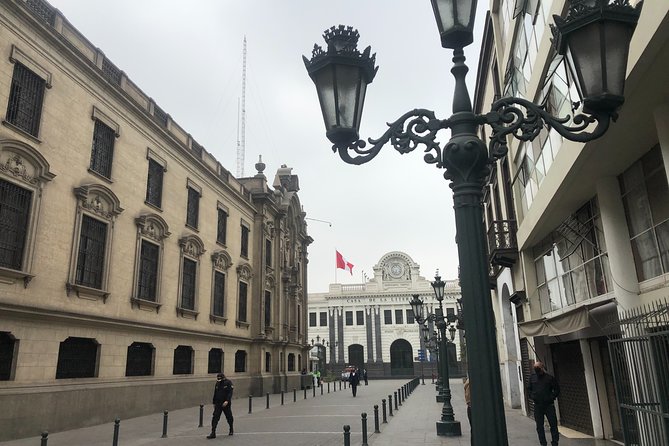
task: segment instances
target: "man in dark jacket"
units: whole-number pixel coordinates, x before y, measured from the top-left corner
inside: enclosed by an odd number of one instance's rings
[[[233,416],[231,410],[231,402],[233,391],[233,386],[230,380],[226,379],[225,375],[220,372],[217,376],[217,380],[214,391],[213,398],[214,411],[213,413],[211,425],[212,429],[210,434],[205,438],[210,439],[216,438],[216,428],[222,412],[224,413],[229,426],[229,435],[233,435]]]
[[[357,385],[358,387],[360,381],[360,377],[358,369],[356,368],[355,370],[351,371],[348,379],[350,386],[352,390],[353,397],[356,397],[357,391]]]
[[[540,444],[546,446],[547,444],[544,427],[544,415],[549,422],[551,435],[551,446],[557,446],[559,437],[554,401],[560,395],[560,389],[557,380],[551,375],[546,372],[543,363],[537,361],[534,365],[535,372],[530,377],[529,394],[534,403],[534,414],[536,426]]]

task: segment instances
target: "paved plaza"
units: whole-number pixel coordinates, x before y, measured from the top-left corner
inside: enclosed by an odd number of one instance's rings
[[[451,438],[437,436],[435,423],[440,417],[442,405],[435,402],[435,387],[427,380],[425,385],[419,385],[391,417],[387,415],[388,423],[382,424],[381,401],[408,381],[380,380],[359,387],[357,397],[353,397],[349,388],[327,393],[327,386],[322,396],[318,388],[314,398],[312,389],[307,390],[307,399],[299,389],[294,403],[292,391],[284,395],[284,405],[281,406],[280,395],[270,395],[270,408],[266,410],[266,398],[254,397],[252,414],[248,413],[248,398],[238,398],[233,401],[233,411],[235,418],[235,436],[228,436],[224,416],[219,424],[219,436],[211,441],[204,437],[210,432],[212,404],[205,405],[204,427],[199,427],[199,407],[170,411],[168,417],[168,437],[162,439],[163,413],[158,410],[156,414],[120,421],[118,446],[182,446],[219,444],[253,446],[328,446],[343,445],[343,425],[351,425],[351,446],[362,445],[361,412],[368,413],[368,442],[370,446],[447,445],[470,445],[469,426],[465,410],[462,381],[451,380],[454,411],[462,425],[463,437]],[[109,423],[91,427],[49,434],[47,446],[92,446],[112,444],[114,424]],[[533,422],[518,410],[506,410],[510,446],[538,445]],[[590,439],[581,434],[561,428],[561,446],[615,446],[612,442]],[[41,438],[37,435],[30,438],[0,443],[3,446],[40,446]],[[374,433],[374,404],[379,404],[380,433]],[[210,395],[203,395],[203,403],[211,401]]]

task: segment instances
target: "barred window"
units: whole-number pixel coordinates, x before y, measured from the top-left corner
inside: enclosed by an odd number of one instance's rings
[[[351,311],[346,311],[345,314],[345,324],[348,326],[352,326],[353,324],[353,312]]]
[[[327,312],[320,312],[319,317],[320,318],[319,325],[322,326],[327,326]]]
[[[97,367],[98,349],[99,345],[95,339],[75,337],[70,337],[60,343],[57,362],[56,379],[80,378],[95,377],[97,373]]]
[[[12,81],[10,90],[6,121],[36,137],[38,136],[44,92],[46,84],[46,81],[20,63],[16,62],[14,68]]]
[[[116,135],[114,130],[99,120],[95,120],[90,166],[91,170],[98,173],[106,178],[111,178],[111,174],[115,137]]]
[[[264,311],[265,327],[267,327],[271,326],[271,316],[272,312],[271,297],[271,292],[266,290],[264,298],[265,298],[264,307],[265,305]]]
[[[197,262],[187,258],[183,258],[182,284],[181,307],[188,310],[194,310],[196,281]]]
[[[408,309],[406,311],[406,319],[408,324],[412,324],[415,323],[415,319],[413,311],[414,310]]]
[[[180,345],[174,350],[173,373],[174,375],[183,374],[193,374],[193,349],[189,346]]]
[[[246,257],[248,257],[249,249],[249,228],[242,224],[241,229],[241,256]]]
[[[271,353],[269,352],[265,352],[265,372],[271,372]]]
[[[248,285],[244,282],[239,281],[239,294],[238,317],[238,321],[243,322],[247,322],[247,291]]]
[[[218,348],[213,348],[209,350],[208,359],[208,373],[221,373],[223,370],[223,356],[224,354],[222,349]]]
[[[151,343],[134,342],[127,348],[127,356],[125,376],[149,376],[153,375],[153,367],[154,353],[155,349]]]
[[[215,271],[214,276],[214,295],[213,314],[216,316],[221,316],[221,317],[225,315],[225,309],[224,305],[225,301],[225,274],[219,271]]]
[[[356,325],[364,325],[364,315],[363,311],[356,311]]]
[[[288,365],[287,363],[288,369],[288,371],[295,371],[295,356],[293,353],[289,353],[287,359]]]
[[[32,196],[32,192],[7,181],[0,179],[0,267],[16,270],[21,270],[26,240],[26,231],[28,226]]]
[[[387,324],[392,324],[392,310],[384,310],[384,323]]]
[[[105,248],[107,232],[107,224],[103,222],[83,214],[82,220],[77,263],[75,282],[77,284],[97,289],[101,289],[103,280],[105,255]]]
[[[195,229],[198,229],[199,203],[200,193],[196,190],[190,187],[188,187],[187,219],[186,221],[187,225]]]
[[[270,239],[266,239],[265,242],[265,259],[266,267],[271,267],[272,265],[272,242]]]
[[[157,295],[157,282],[158,272],[159,254],[160,246],[142,239],[140,257],[139,277],[138,284],[138,298],[149,301],[155,302]]]
[[[242,350],[238,350],[235,354],[235,366],[234,371],[237,373],[246,371],[246,351]]]
[[[224,209],[218,208],[218,213],[217,236],[217,242],[224,245],[226,244],[227,222],[228,214]]]
[[[163,175],[164,171],[164,167],[153,159],[149,159],[149,160],[146,195],[146,202],[160,208],[161,208],[162,202]]]
[[[12,334],[8,332],[0,332],[0,381],[12,379],[12,374],[15,357],[15,352],[16,340]]]
[[[398,324],[403,324],[403,310],[399,309],[400,310],[395,310],[395,323]]]
[[[317,318],[317,313],[315,312],[310,312],[309,315],[309,325],[310,327],[314,327],[316,326]]]

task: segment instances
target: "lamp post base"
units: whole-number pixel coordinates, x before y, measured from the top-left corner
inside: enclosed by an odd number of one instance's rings
[[[445,395],[441,394],[437,394],[439,395],[436,395],[436,402],[439,403],[444,403],[445,401]]]
[[[456,420],[452,421],[436,421],[437,435],[440,436],[462,436],[461,429],[461,425],[459,421]]]

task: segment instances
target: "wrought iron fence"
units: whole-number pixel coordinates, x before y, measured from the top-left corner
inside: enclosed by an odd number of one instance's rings
[[[621,330],[621,336],[609,340],[611,360],[625,444],[631,446],[651,446],[669,443],[669,299],[630,310],[622,314],[619,322]]]

